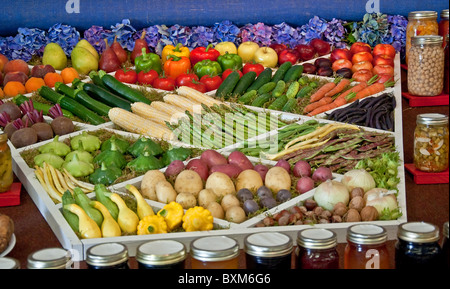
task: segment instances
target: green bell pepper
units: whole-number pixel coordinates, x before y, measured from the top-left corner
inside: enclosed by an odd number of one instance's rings
[[[128,153],[132,154],[135,157],[137,157],[145,152],[149,152],[150,155],[157,156],[163,153],[164,151],[159,144],[155,143],[154,141],[149,138],[143,137],[141,137],[132,145],[128,148]]]
[[[162,71],[162,65],[160,57],[157,54],[153,53],[147,53],[145,48],[142,48],[142,55],[136,57],[135,62],[135,69],[138,74],[141,71],[147,72],[153,69],[154,70],[158,72],[159,75]]]
[[[154,170],[161,169],[163,166],[161,160],[158,159],[152,155],[148,152],[144,152],[144,153],[140,155],[135,159],[131,161],[127,164],[127,167],[136,172],[146,172],[150,170]]]
[[[220,65],[223,71],[227,70],[225,69],[239,70],[243,67],[242,60],[242,59],[238,54],[226,53],[225,54],[218,57],[217,61]]]
[[[104,162],[103,162],[99,168],[95,169],[95,170],[89,177],[89,181],[93,184],[98,184],[109,185],[111,184],[118,178],[122,175],[122,170],[118,168],[113,166],[109,167],[106,166]]]
[[[212,61],[208,59],[206,59],[196,63],[193,68],[193,72],[200,78],[206,75],[214,76],[219,75],[222,73],[222,68],[220,64],[216,61]]]
[[[173,148],[165,152],[162,158],[162,161],[164,165],[165,166],[169,165],[172,161],[177,160],[185,161],[189,156],[190,156],[192,152],[190,149],[182,147],[177,147],[179,148]]]

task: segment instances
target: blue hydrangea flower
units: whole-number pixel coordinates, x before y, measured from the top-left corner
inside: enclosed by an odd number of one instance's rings
[[[33,55],[34,51],[31,51],[25,47],[20,43],[17,41],[16,37],[9,36],[5,38],[5,43],[1,45],[6,47],[6,48],[5,52],[3,54],[10,60],[16,59],[20,59],[26,61],[26,62],[30,61]]]
[[[42,56],[45,47],[48,42],[48,38],[46,32],[46,31],[36,28],[19,28],[18,33],[14,38],[16,43],[20,44],[33,55]]]
[[[389,25],[386,14],[376,13],[366,13],[363,18],[363,21],[359,23],[353,23],[353,28],[351,33],[356,41],[367,43],[373,47],[376,45],[385,41],[390,41],[389,37]]]
[[[293,48],[294,47],[298,44],[298,36],[299,38],[298,30],[288,24],[284,22],[281,23],[273,26],[272,29],[272,34],[271,39],[273,43],[276,43],[288,45],[288,46]]]
[[[107,39],[111,38],[111,30],[107,30],[102,27],[103,26],[97,26],[95,25],[84,31],[84,39],[86,39],[97,51],[100,55],[106,48],[106,44],[105,39],[107,40]],[[110,46],[113,43],[109,43]]]
[[[346,30],[344,26],[347,22],[334,18],[332,20],[327,23],[327,27],[323,34],[323,40],[327,41],[331,45],[337,48],[342,48],[346,47],[345,38]]]
[[[317,38],[319,39],[323,39],[323,34],[326,30],[328,26],[326,20],[317,16],[312,17],[308,22],[309,23],[297,28],[299,36],[299,43],[302,44],[306,44],[310,42],[312,40]]]
[[[272,27],[264,24],[265,23],[260,22],[256,24],[247,24],[242,27],[241,28],[241,34],[242,42],[250,41],[255,42],[261,45],[270,45],[272,41],[271,39],[272,31]]]
[[[116,23],[116,25],[115,26],[111,26],[111,33],[109,39],[108,37],[108,42],[111,43],[115,40],[113,39],[116,38],[116,41],[120,43],[123,48],[132,51],[134,47],[134,34],[136,33],[136,29],[130,24],[130,20],[128,19],[123,19],[121,23]]]
[[[191,28],[186,26],[182,26],[178,24],[176,24],[169,27],[167,31],[168,35],[166,35],[167,39],[168,40],[174,45],[180,43],[184,46],[187,46],[189,42],[191,35]]]
[[[404,16],[398,15],[388,15],[387,20],[390,26],[389,31],[390,39],[383,39],[384,43],[389,43],[395,48],[397,52],[400,52],[401,58],[405,57],[406,37],[406,31],[408,20]]]
[[[73,26],[58,23],[49,28],[48,33],[48,42],[58,43],[64,51],[67,56],[69,56],[73,49],[80,39],[80,34]]]
[[[161,37],[160,31],[160,27],[159,25],[155,25],[143,29],[134,34],[134,40],[138,39],[142,37],[142,34],[145,30],[145,34],[144,38],[148,44],[149,48],[155,50],[159,42]]]
[[[240,33],[240,29],[234,24],[230,21],[228,20],[224,20],[224,21],[216,23],[214,25],[212,29],[214,34],[214,38],[213,43],[216,44],[220,42],[225,42],[227,41],[232,42],[236,45],[238,45],[242,42],[240,36],[239,38]]]
[[[192,49],[193,49],[197,47],[206,47],[214,41],[214,33],[212,28],[203,26],[196,26],[198,27],[193,27],[191,31],[192,31],[188,46]]]

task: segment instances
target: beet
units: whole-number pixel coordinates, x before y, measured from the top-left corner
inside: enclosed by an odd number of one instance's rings
[[[34,129],[27,127],[18,130],[13,133],[10,140],[13,145],[17,148],[19,148],[27,146],[34,144],[38,141],[38,137],[36,132]]]
[[[54,137],[54,133],[52,128],[51,125],[45,122],[39,122],[32,125],[31,128],[35,130],[37,134],[39,142],[40,141],[42,141],[50,139]]]
[[[22,113],[19,107],[15,104],[9,101],[0,105],[0,114],[4,112],[6,112],[9,116],[11,120],[12,121],[22,116]]]
[[[53,130],[55,135],[63,135],[68,134],[74,132],[74,125],[71,119],[68,118],[63,116],[61,116],[56,118],[51,122],[51,126]]]

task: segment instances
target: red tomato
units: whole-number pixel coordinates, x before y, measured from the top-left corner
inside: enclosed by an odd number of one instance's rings
[[[256,73],[256,77],[257,76],[265,69],[263,65],[259,63],[246,63],[243,67],[242,71],[244,75],[245,74],[251,71],[253,71]]]
[[[140,84],[149,85],[153,85],[154,80],[158,78],[159,76],[159,74],[154,70],[149,70],[148,72],[142,71],[139,72],[137,76],[137,82]]]
[[[200,82],[204,84],[206,86],[206,90],[207,92],[210,91],[215,90],[219,87],[223,80],[222,79],[219,75],[213,76],[207,75],[203,75],[205,76],[201,77]]]
[[[164,90],[171,91],[175,89],[175,79],[172,79],[174,78],[163,76],[165,77],[158,77],[158,78],[154,80],[153,85],[154,88]]]
[[[181,73],[175,80],[176,87],[177,86],[185,86],[185,83],[190,82],[193,80],[199,81],[199,79],[197,75],[193,73]]]
[[[121,82],[125,83],[134,84],[137,82],[137,72],[131,69],[120,69],[115,72],[115,78]]]
[[[229,74],[231,74],[234,70],[229,68],[230,69],[226,69],[222,74],[222,80],[225,80]],[[235,70],[237,71],[238,71],[240,77],[242,77],[243,73],[239,70]]]
[[[194,89],[200,92],[204,93],[208,90],[206,90],[206,85],[202,83],[195,80],[190,80],[192,81],[187,81],[183,84],[186,86]]]

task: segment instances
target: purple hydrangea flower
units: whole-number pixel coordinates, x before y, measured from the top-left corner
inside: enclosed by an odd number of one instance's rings
[[[67,56],[69,56],[73,49],[80,39],[80,33],[73,27],[69,25],[65,25],[60,23],[58,23],[49,28],[48,33],[48,42],[58,43],[64,51]]]
[[[260,22],[256,24],[247,24],[242,27],[241,28],[241,34],[242,42],[250,41],[255,42],[261,45],[270,45],[272,41],[271,39],[272,31],[272,27],[264,24],[265,23]]]
[[[338,48],[342,48],[346,47],[346,43],[344,42],[345,38],[346,30],[344,26],[347,22],[334,18],[332,20],[327,23],[327,27],[323,34],[323,40],[327,41],[330,45],[335,47]]]
[[[297,28],[299,36],[299,43],[302,44],[307,44],[312,40],[317,38],[319,39],[323,39],[323,34],[326,30],[328,26],[326,20],[317,16],[312,17],[308,22],[309,23]]]
[[[214,41],[214,33],[212,28],[203,26],[192,27],[192,34],[188,46],[192,49],[196,48],[197,47],[206,47]]]
[[[213,43],[216,44],[220,42],[225,42],[227,41],[232,42],[236,45],[239,45],[241,42],[241,38],[239,37],[240,33],[240,29],[234,24],[230,21],[228,20],[224,20],[224,21],[217,23],[215,23],[212,29],[214,34]]]
[[[103,27],[94,25],[90,28],[84,31],[84,37],[97,51],[100,55],[106,48],[106,45],[105,38],[106,40],[112,37],[111,36],[112,31],[110,30],[105,30]],[[113,43],[109,43],[110,46]]]
[[[389,31],[390,39],[383,39],[383,43],[389,43],[395,48],[397,52],[400,52],[401,58],[405,58],[406,36],[406,31],[408,20],[404,16],[398,15],[388,15],[387,20],[390,26]]]
[[[123,19],[121,23],[116,23],[116,25],[115,26],[111,26],[111,33],[108,38],[108,43],[112,43],[114,40],[115,37],[116,41],[120,43],[123,48],[132,51],[134,47],[134,34],[136,33],[136,29],[130,24],[130,20],[128,19]]]
[[[144,38],[148,44],[149,48],[155,50],[159,42],[161,37],[160,31],[160,27],[159,25],[155,25],[143,29],[134,34],[134,40],[138,39],[142,37],[142,34],[145,30],[145,34]]]
[[[284,22],[281,23],[273,26],[272,29],[272,34],[271,38],[273,43],[285,44],[292,48],[296,46],[298,43],[298,36],[299,38],[298,30]]]

